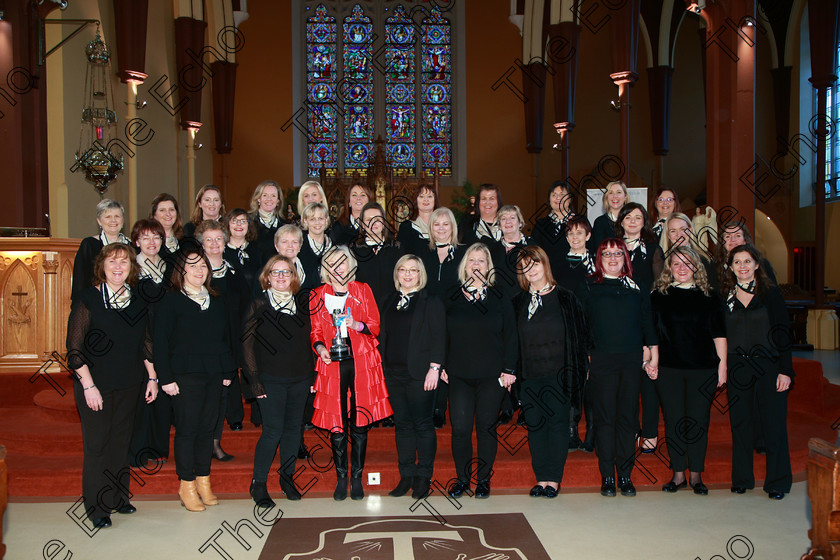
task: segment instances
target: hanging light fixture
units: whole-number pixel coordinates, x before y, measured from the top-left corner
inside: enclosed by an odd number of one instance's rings
[[[124,162],[122,154],[118,156],[110,151],[110,145],[116,137],[116,115],[110,67],[110,51],[101,39],[98,24],[95,39],[88,44],[85,51],[88,60],[85,83],[85,99],[83,107],[79,146],[73,171],[83,172],[87,180],[93,184],[100,196],[104,194],[109,185],[124,168]]]

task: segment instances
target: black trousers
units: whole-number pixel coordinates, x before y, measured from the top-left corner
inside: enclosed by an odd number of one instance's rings
[[[433,414],[435,398],[435,391],[424,391],[424,380],[411,379],[406,372],[397,373],[391,370],[385,370],[385,380],[392,408],[395,427],[395,438],[400,476],[404,478],[420,476],[431,480],[433,472],[433,465],[436,454],[436,435],[433,420]]]
[[[641,419],[641,434],[643,438],[649,439],[658,437],[660,399],[657,391],[655,382],[649,378],[645,370],[641,370],[641,404],[642,410]]]
[[[639,367],[642,357],[641,348],[636,352],[607,354],[599,352],[591,353],[590,376],[588,383],[591,387],[596,448],[598,456],[601,477],[615,476],[630,477],[634,463],[635,437],[638,424],[640,384]]]
[[[311,382],[307,379],[287,381],[264,374],[262,380],[267,396],[259,400],[263,423],[261,435],[255,448],[253,479],[258,482],[266,482],[270,468],[279,445],[282,477],[286,477],[286,482],[291,481],[295,471],[297,455],[301,439],[301,428],[303,409],[307,399]]]
[[[463,481],[481,481],[490,479],[498,445],[495,425],[497,421],[501,403],[506,391],[499,383],[497,375],[489,378],[468,379],[449,376],[449,403],[452,432],[451,448],[458,478]],[[477,456],[473,456],[472,434],[475,425],[477,445]]]
[[[688,468],[692,472],[703,472],[707,447],[711,402],[708,392],[710,387],[715,387],[717,378],[717,370],[690,370],[660,367],[656,384],[659,392],[664,414],[665,422],[666,441],[672,469],[676,472],[682,472]]]
[[[790,492],[792,477],[787,429],[787,411],[788,391],[780,392],[776,391],[776,381],[779,369],[777,363],[769,359],[752,359],[731,355],[728,359],[728,376],[727,389],[732,440],[733,465],[732,472],[732,485],[753,488],[755,484],[753,465],[755,424],[761,425],[766,449],[766,469],[764,491]]]
[[[520,397],[528,431],[528,441],[532,459],[532,467],[537,481],[561,483],[567,458],[570,435],[569,424],[571,405],[569,397],[563,392],[555,376],[548,376],[522,380]]]
[[[214,434],[220,411],[219,403],[222,396],[222,374],[201,374],[176,375],[176,381],[179,387],[179,394],[172,398],[176,429],[174,440],[174,450],[176,465],[176,472],[180,480],[191,481],[197,476],[208,476],[210,473]]]
[[[167,459],[169,455],[170,431],[172,424],[172,406],[171,397],[159,389],[156,399],[151,403],[145,403],[145,390],[139,396],[130,448],[130,464],[136,467],[145,468],[148,460]]]
[[[96,518],[107,516],[113,511],[129,503],[129,448],[138,399],[138,395],[142,390],[140,385],[125,389],[100,391],[103,401],[102,411],[93,411],[87,406],[83,389],[77,381],[74,385],[74,395],[81,421],[84,453],[82,485],[86,511],[89,517]]]

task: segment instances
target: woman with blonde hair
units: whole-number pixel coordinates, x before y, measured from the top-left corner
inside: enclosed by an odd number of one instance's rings
[[[604,239],[611,238],[616,236],[615,226],[618,220],[618,215],[622,207],[630,201],[629,193],[626,184],[620,181],[613,181],[606,185],[602,199],[602,205],[605,213],[596,218],[592,226],[592,246],[598,247]]]
[[[453,213],[449,208],[442,207],[433,211],[430,217],[429,241],[427,245],[427,250],[420,255],[424,263],[429,279],[428,290],[433,294],[443,298],[458,285],[458,265],[462,260],[466,247],[458,243],[458,226]]]
[[[307,205],[301,212],[301,228],[303,232],[303,240],[299,255],[301,261],[307,272],[311,270],[315,272],[316,277],[322,277],[321,269],[322,257],[335,245],[330,233],[331,219],[327,208],[323,203],[315,202]]]
[[[305,206],[314,203],[319,203],[327,207],[327,201],[325,193],[322,186],[318,181],[311,180],[303,183],[298,191],[297,206],[296,210],[301,217]]]
[[[258,184],[250,200],[250,214],[256,234],[256,245],[265,261],[275,253],[273,244],[274,236],[279,227],[286,223],[283,217],[284,197],[283,193],[278,183],[272,180],[265,180]]]
[[[225,206],[222,192],[220,188],[212,184],[207,184],[200,188],[195,197],[194,207],[191,216],[190,222],[184,225],[184,237],[194,237],[197,226],[204,220],[212,220],[219,221],[225,213]]]

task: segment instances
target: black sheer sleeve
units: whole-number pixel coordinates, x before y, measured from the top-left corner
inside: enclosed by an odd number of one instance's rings
[[[259,369],[257,362],[256,351],[256,341],[259,336],[258,332],[265,319],[260,312],[261,305],[260,300],[254,300],[249,306],[244,318],[242,330],[242,366],[247,379],[251,387],[254,396],[260,396],[265,395],[265,389],[260,380]]]
[[[83,301],[79,301],[72,307],[68,322],[66,343],[67,351],[67,361],[68,365],[73,371],[85,365],[90,365],[83,351],[84,345],[84,341],[90,326],[91,314],[88,308]],[[78,379],[78,375],[74,376]]]

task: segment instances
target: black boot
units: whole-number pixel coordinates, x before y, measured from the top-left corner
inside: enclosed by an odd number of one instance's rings
[[[414,483],[414,477],[404,477],[406,478],[401,478],[397,486],[393,490],[389,492],[389,496],[396,497],[400,497],[405,495],[412,487]]]
[[[367,433],[367,429],[353,427],[350,434],[351,442],[351,487],[350,491],[351,499],[356,500],[360,500],[364,498],[364,492],[362,484],[362,478],[366,455]]]
[[[258,482],[253,479],[250,487],[249,492],[255,503],[259,506],[265,508],[271,508],[275,506],[275,502],[271,499],[269,494],[268,494],[266,482]]]
[[[347,443],[347,436],[346,432],[331,432],[330,437],[333,456],[336,472],[337,482],[334,494],[334,500],[339,501],[346,499],[348,486],[348,466]]]

